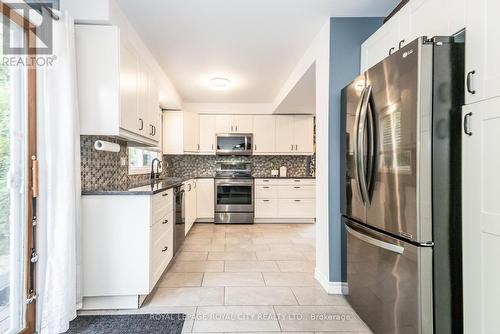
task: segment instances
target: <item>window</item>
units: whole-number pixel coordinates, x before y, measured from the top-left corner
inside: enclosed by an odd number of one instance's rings
[[[156,158],[161,160],[161,155],[159,152],[153,151],[143,148],[128,148],[129,162],[129,175],[145,174],[150,173],[151,169],[151,165],[152,161]],[[160,167],[160,173],[161,171],[161,165]],[[156,172],[156,165],[155,170]]]

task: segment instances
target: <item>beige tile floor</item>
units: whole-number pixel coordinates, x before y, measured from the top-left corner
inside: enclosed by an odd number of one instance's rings
[[[314,279],[315,229],[314,224],[270,224],[234,225],[195,224],[175,260],[163,276],[152,295],[141,309],[132,311],[114,311],[114,313],[184,313],[188,316],[183,328],[184,333],[253,333],[282,332],[305,333],[371,333],[349,305],[343,296],[327,294]]]

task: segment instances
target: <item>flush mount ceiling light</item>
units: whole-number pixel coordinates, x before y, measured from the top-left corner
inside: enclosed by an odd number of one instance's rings
[[[210,84],[213,89],[220,90],[226,90],[229,86],[231,82],[229,79],[220,77],[218,77],[210,79]]]

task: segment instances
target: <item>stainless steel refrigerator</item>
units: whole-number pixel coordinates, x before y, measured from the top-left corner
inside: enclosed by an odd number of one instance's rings
[[[423,37],[408,44],[358,77],[342,91],[343,121],[342,142],[343,152],[342,217],[345,229],[344,260],[347,299],[360,316],[375,333],[413,334],[422,333],[456,334],[462,332],[461,262],[460,167],[461,106],[464,98],[464,44],[453,37],[437,37],[430,39]]]

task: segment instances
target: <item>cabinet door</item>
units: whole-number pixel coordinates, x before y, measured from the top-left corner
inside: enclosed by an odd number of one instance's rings
[[[233,129],[235,133],[240,133],[249,134],[253,133],[254,129],[253,124],[253,116],[251,115],[234,115],[233,118]]]
[[[159,93],[157,84],[154,77],[151,72],[149,75],[149,106],[148,111],[150,114],[149,119],[152,127],[151,138],[156,141],[160,142],[161,136],[161,113],[159,101]]]
[[[299,115],[294,117],[294,127],[293,131],[294,137],[294,152],[296,153],[313,154],[314,147],[313,140],[313,125],[313,117],[309,115]]]
[[[216,118],[216,133],[232,133],[234,132],[233,117],[232,115],[217,115]]]
[[[462,181],[463,216],[462,220],[463,252],[464,334],[483,334],[496,333],[500,327],[500,318],[497,313],[500,308],[500,268],[499,264],[500,248],[500,145],[500,97],[463,107],[463,116],[469,114],[471,136],[463,133],[462,140]]]
[[[276,124],[276,153],[288,153],[293,152],[294,148],[294,137],[293,133],[294,127],[294,116],[286,115],[278,115],[275,120]]]
[[[466,19],[467,26],[466,37],[466,73],[470,78],[468,88],[468,92],[466,92],[466,104],[471,103],[485,99],[500,96],[500,30],[500,21],[497,14],[500,13],[500,1],[496,0],[467,0]]]
[[[163,115],[163,154],[184,154],[183,143],[183,112],[164,112]]]
[[[200,152],[204,153],[215,154],[215,145],[216,123],[216,116],[212,115],[199,115],[199,134]]]
[[[186,181],[185,186],[186,205],[185,208],[186,212],[185,213],[185,233],[187,234],[196,220],[197,213],[196,204],[196,188],[194,180],[191,180],[187,182]]]
[[[184,152],[195,153],[199,152],[199,118],[198,114],[190,112],[184,112],[183,131],[183,138]]]
[[[275,152],[275,116],[271,115],[257,115],[253,117],[254,131],[253,129],[254,150],[254,154],[266,154]]]
[[[200,219],[214,219],[214,179],[198,179],[197,182],[197,188],[196,186],[197,194],[197,217]]]
[[[407,5],[410,9],[410,41],[416,38],[423,36],[432,37],[437,35],[446,36],[449,28],[448,24],[449,20],[446,15],[442,14],[447,12],[447,3],[443,0],[412,0]]]
[[[362,44],[361,53],[361,73],[373,66],[388,56],[391,49],[396,51],[399,41],[401,40],[399,34],[399,12],[381,27],[368,39]]]
[[[136,133],[149,138],[151,131],[148,108],[149,92],[149,79],[147,67],[143,62],[139,62],[138,83],[138,98],[137,117],[139,124],[139,129]]]
[[[131,132],[140,134],[140,123],[138,119],[138,93],[139,67],[138,58],[136,52],[130,44],[126,40],[122,39],[121,43],[120,62],[120,127]]]

